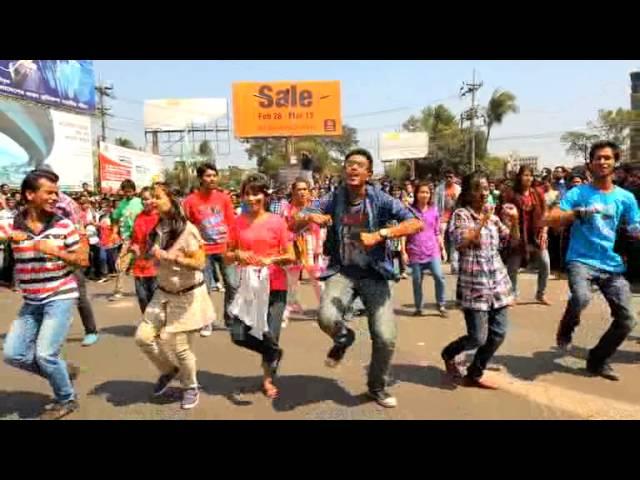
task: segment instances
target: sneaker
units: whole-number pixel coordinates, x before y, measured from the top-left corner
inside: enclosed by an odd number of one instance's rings
[[[415,312],[414,310],[413,316],[415,317],[419,317],[423,316],[423,314],[422,310],[416,310]]]
[[[182,399],[181,404],[181,409],[188,410],[194,408],[198,404],[199,400],[199,392],[198,388],[190,388],[185,390],[184,390]]]
[[[588,372],[595,376],[599,376],[603,378],[607,379],[611,381],[618,381],[621,379],[618,375],[607,362],[599,365],[591,362],[587,360],[586,368]]]
[[[495,385],[481,378],[474,378],[467,375],[463,378],[462,385],[466,387],[478,388],[482,389],[495,390],[499,389]]]
[[[342,360],[348,348],[354,343],[355,339],[355,332],[351,329],[347,327],[347,338],[343,344],[335,344],[330,350],[327,355],[326,364],[327,366],[332,368],[337,366]]]
[[[86,347],[94,345],[98,341],[99,337],[97,333],[92,333],[85,335],[85,336],[81,344],[84,347]]]
[[[536,295],[535,300],[541,304],[548,306],[552,305],[552,303],[543,295]]]
[[[443,357],[442,356],[445,366],[445,370],[447,374],[452,380],[457,381],[463,379],[463,373],[459,366],[456,362],[454,358],[450,360]]]
[[[168,388],[170,384],[175,378],[178,374],[179,370],[177,367],[172,373],[161,375],[158,380],[153,390],[153,396],[157,397],[162,395]]]
[[[222,283],[220,282],[219,281],[216,285],[216,287],[217,291],[221,292],[225,292],[225,289]]]
[[[201,337],[208,337],[212,335],[213,329],[212,325],[210,324],[202,328],[199,333]]]
[[[108,297],[108,301],[111,302],[118,300],[123,298],[123,297],[122,293],[115,293]]]
[[[368,391],[368,396],[378,403],[380,405],[386,408],[396,408],[398,403],[396,398],[383,389],[378,391]]]
[[[448,311],[447,311],[445,306],[443,305],[439,305],[438,310],[441,316],[441,317],[446,318],[448,317]]]
[[[405,273],[404,273],[400,275],[400,278],[403,279],[407,279],[410,277]]]
[[[96,282],[100,284],[101,284],[105,283],[109,281],[109,278],[107,277],[103,277],[99,279]]]
[[[287,328],[289,321],[290,311],[288,306],[286,306],[284,311],[281,324],[281,328]]]
[[[44,412],[40,416],[40,420],[57,420],[62,418],[72,413],[79,408],[79,403],[75,400],[71,400],[63,403],[56,402],[45,407]]]

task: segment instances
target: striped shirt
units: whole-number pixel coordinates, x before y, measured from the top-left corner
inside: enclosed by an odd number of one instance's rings
[[[53,243],[61,250],[72,252],[80,248],[80,235],[72,222],[57,215],[53,216],[38,235],[33,232],[27,227],[24,214],[20,214],[14,219],[13,230],[23,232],[27,238],[19,241],[13,240],[12,245],[15,261],[15,277],[17,284],[23,295],[25,303],[34,304],[42,304],[56,300],[79,298],[78,287],[73,272],[73,268],[57,257],[46,255],[35,248],[36,241],[45,240]]]
[[[510,236],[509,229],[501,222],[497,216],[493,215],[481,231],[480,246],[475,246],[461,250],[459,254],[459,273],[457,285],[457,299],[462,309],[467,309],[483,311],[505,307],[513,301],[512,286],[505,267],[499,253],[499,248],[507,242]],[[457,250],[464,240],[464,233],[469,229],[474,229],[479,226],[480,217],[469,208],[460,208],[454,211],[450,225],[450,231]]]

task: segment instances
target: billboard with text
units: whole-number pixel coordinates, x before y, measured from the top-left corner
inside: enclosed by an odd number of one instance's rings
[[[234,134],[236,138],[267,137],[324,136],[335,136],[342,135],[341,94],[339,81],[284,81],[280,82],[239,82],[233,84],[233,114]]]
[[[89,116],[79,115],[15,101],[7,98],[0,98],[0,183],[7,183],[15,187],[19,186],[27,172],[33,169],[48,166],[60,176],[60,189],[65,190],[80,190],[83,182],[93,185],[93,149],[91,131],[91,120]]]
[[[164,179],[164,162],[161,156],[137,150],[125,148],[100,141],[99,150],[99,164],[101,189],[103,193],[114,193],[119,190],[121,182],[126,179],[132,179],[138,189]]]
[[[381,134],[379,140],[379,155],[381,161],[386,161],[423,158],[428,155],[429,147],[429,142],[428,133],[424,132],[390,132]]]
[[[144,130],[177,131],[181,131],[192,125],[211,125],[218,119],[227,116],[227,98],[196,98],[192,99],[170,99],[148,100],[144,102]]]
[[[93,113],[95,109],[95,78],[92,60],[0,60],[0,94],[47,105],[54,107],[74,110],[78,112]]]

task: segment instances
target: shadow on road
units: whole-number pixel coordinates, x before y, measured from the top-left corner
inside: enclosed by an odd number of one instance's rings
[[[115,325],[117,326],[106,327],[101,329],[100,332],[101,333],[122,337],[134,337],[137,327],[137,326],[133,325]]]
[[[521,356],[515,355],[498,355],[493,358],[491,362],[495,364],[503,365],[511,375],[523,380],[532,381],[540,376],[550,374],[555,372],[564,373],[581,376],[592,376],[587,371],[584,363],[580,362],[580,366],[576,368],[568,366],[557,361],[565,357],[572,357],[575,359],[586,359],[586,349],[574,347],[571,354],[567,354],[558,350],[550,350],[534,352],[532,355]]]
[[[46,404],[52,401],[51,397],[40,393],[17,391],[0,391],[0,418],[16,415],[19,419],[32,419],[37,417],[41,414],[43,409]]]
[[[354,407],[364,403],[364,398],[352,395],[332,379],[308,375],[279,376],[275,382],[280,391],[280,396],[272,402],[275,411],[290,411],[302,406],[327,401],[331,401],[341,406]],[[243,401],[238,399],[238,394],[252,394],[260,391],[262,376],[242,377],[235,377],[203,371],[199,371],[198,378],[204,394],[222,396],[235,405],[242,406],[251,405],[250,401]]]
[[[399,382],[411,383],[424,386],[445,390],[454,390],[456,387],[446,378],[444,370],[434,366],[423,366],[411,364],[394,364],[391,371],[394,381]]]
[[[116,380],[105,382],[97,386],[89,392],[89,395],[100,396],[104,397],[107,402],[117,407],[129,406],[129,405],[150,403],[157,404],[166,404],[175,402],[177,400],[176,395],[167,395],[157,398],[152,397],[152,393],[154,384],[150,382],[135,381],[129,380]]]
[[[397,309],[398,308],[394,309],[394,314],[396,315],[410,317],[414,317],[415,310],[411,310]],[[426,313],[425,314],[423,310],[423,314],[418,317],[419,318],[432,317],[436,317],[441,318],[441,315],[438,313]]]
[[[105,293],[94,293],[90,295],[91,299],[99,299],[104,298],[104,299],[108,298],[112,296],[113,292],[109,292]],[[135,293],[127,292],[123,292],[125,293],[122,293],[123,298],[133,297],[137,297]],[[117,303],[117,300],[114,302],[112,303]]]

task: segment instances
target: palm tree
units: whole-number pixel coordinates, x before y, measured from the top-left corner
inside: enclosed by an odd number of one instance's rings
[[[487,133],[485,141],[485,151],[488,147],[488,145],[492,128],[495,125],[500,125],[503,121],[506,115],[519,112],[519,108],[516,102],[516,96],[511,92],[504,90],[496,89],[493,93],[485,110],[486,118],[486,125]]]
[[[125,148],[135,149],[135,146],[133,142],[129,139],[125,137],[117,137],[115,140],[115,144],[118,146]]]

